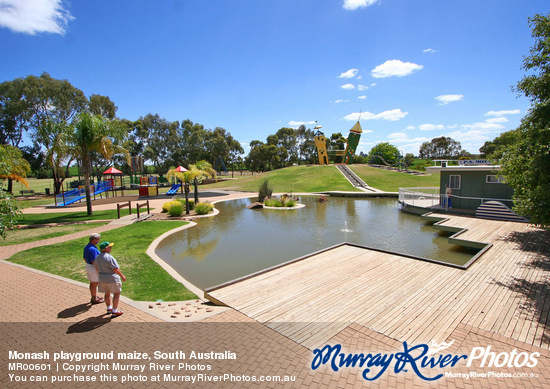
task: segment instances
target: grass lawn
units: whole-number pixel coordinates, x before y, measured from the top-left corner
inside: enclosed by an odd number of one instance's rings
[[[440,177],[439,173],[433,173],[429,175],[418,176],[405,173],[377,168],[361,165],[350,165],[351,169],[368,184],[368,185],[381,190],[391,192],[397,192],[400,187],[439,187],[439,181]]]
[[[122,273],[127,277],[127,281],[123,283],[123,295],[137,301],[155,301],[159,299],[166,301],[176,301],[192,299],[197,297],[172,277],[146,254],[146,250],[153,240],[165,232],[185,224],[178,222],[146,221],[115,229],[102,234],[102,241],[108,241],[115,242],[111,253],[119,263]],[[82,253],[84,247],[89,241],[85,238],[53,245],[35,248],[18,253],[10,258],[9,261],[82,282],[88,283]]]
[[[53,197],[44,197],[33,199],[23,199],[20,197],[17,201],[18,205],[22,208],[29,208],[35,206],[41,206],[50,205],[54,204],[54,200]]]
[[[38,240],[42,240],[52,238],[69,234],[105,225],[107,223],[87,223],[83,224],[75,224],[51,227],[35,228],[30,228],[8,231],[6,239],[0,240],[0,246],[14,245]]]
[[[257,192],[261,183],[265,178],[269,178],[269,182],[273,188],[274,192],[287,192],[287,193],[335,191],[357,191],[337,169],[333,166],[294,166],[252,176],[246,176],[240,177],[235,174],[235,179],[201,186],[199,190],[210,189],[221,189]]]
[[[52,178],[47,178],[39,179],[30,177],[25,179],[30,187],[28,188],[23,184],[19,182],[13,182],[13,195],[19,195],[21,190],[33,190],[37,193],[45,193],[45,188],[49,188],[50,191],[53,195],[54,181]],[[64,186],[65,190],[70,190],[70,182],[75,181],[79,178],[77,177],[67,178],[64,182]]]
[[[303,192],[346,191],[357,191],[333,165],[329,166],[298,166],[290,167],[252,176],[241,176],[235,175],[236,179],[201,186],[201,191],[208,188],[257,192],[262,181],[267,177],[275,192],[292,192],[296,193]],[[419,176],[360,165],[350,165],[351,169],[363,179],[368,185],[384,191],[397,192],[400,187],[434,187],[439,186],[439,173],[423,176]]]
[[[87,215],[86,211],[74,212],[51,213],[37,214],[22,214],[17,223],[23,225],[34,224],[59,223],[66,222],[84,221],[91,220],[112,220],[117,219],[117,209],[113,210],[108,210],[94,211],[92,216]],[[121,209],[121,217],[129,214],[129,210],[126,208]]]

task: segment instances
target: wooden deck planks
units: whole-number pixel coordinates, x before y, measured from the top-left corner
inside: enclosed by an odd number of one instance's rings
[[[467,270],[462,270],[382,252],[344,245],[285,266],[210,292],[211,296],[309,348],[321,346],[351,323],[358,323],[400,341],[415,342],[444,341],[460,323],[467,324],[550,350],[549,325],[550,296],[548,290],[549,268],[536,263],[542,258],[548,260],[550,250],[548,233],[522,223],[502,222],[455,216],[451,216],[443,224],[467,229],[458,238],[493,243],[492,247]],[[535,248],[534,252],[522,250],[522,246]]]

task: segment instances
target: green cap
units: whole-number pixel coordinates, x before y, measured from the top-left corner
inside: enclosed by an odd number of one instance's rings
[[[114,243],[111,243],[107,241],[100,243],[100,250],[102,251],[108,247],[110,247],[114,245]]]

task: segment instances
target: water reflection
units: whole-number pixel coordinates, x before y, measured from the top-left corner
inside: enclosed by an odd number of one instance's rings
[[[211,218],[200,219],[197,226],[177,233],[164,240],[157,250],[157,254],[166,261],[179,273],[198,287],[205,288],[261,270],[342,242],[347,242],[461,264],[466,263],[474,253],[459,246],[450,245],[446,235],[421,221],[419,217],[402,212],[398,208],[398,203],[392,199],[352,199],[330,198],[328,202],[317,202],[315,197],[303,196],[300,201],[307,207],[294,210],[251,210],[244,208],[252,201],[248,199],[235,200],[216,204],[221,214]]]

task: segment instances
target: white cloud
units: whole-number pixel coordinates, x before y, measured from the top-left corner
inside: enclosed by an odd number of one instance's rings
[[[426,131],[441,130],[445,129],[445,126],[441,125],[427,124],[423,124],[418,126],[418,129],[422,131]]]
[[[452,102],[460,101],[464,99],[464,95],[458,94],[449,94],[447,95],[441,95],[434,98],[435,100],[439,101],[440,105],[446,105]]]
[[[353,78],[357,75],[358,71],[358,69],[351,69],[347,71],[343,73],[342,73],[337,77],[339,78]]]
[[[461,127],[468,130],[481,131],[497,131],[502,130],[506,127],[498,123],[491,123],[486,121],[484,122],[477,122],[472,124],[462,125]]]
[[[349,102],[349,100],[339,99],[337,100],[335,100],[334,103],[340,103]]]
[[[340,87],[343,89],[350,90],[355,89],[355,86],[352,84],[345,84]]]
[[[424,49],[423,52],[426,53],[435,53],[436,51],[437,50],[430,48],[426,48],[428,49]]]
[[[359,84],[357,87],[358,90],[361,91],[367,90],[370,88],[367,86]]]
[[[370,6],[375,4],[380,0],[344,0],[343,8],[347,10],[355,10],[359,8],[362,8]]]
[[[407,125],[406,130],[415,130],[416,128],[417,127],[410,125],[412,126],[408,126]]]
[[[14,32],[34,35],[42,32],[59,34],[63,35],[68,22],[74,19],[70,12],[64,8],[63,0],[0,0],[0,26],[8,28]]]
[[[358,99],[362,99],[362,100],[367,98],[367,96],[366,95],[365,95],[358,96]]]
[[[421,70],[424,66],[408,62],[403,62],[399,60],[388,60],[382,64],[377,66],[371,71],[371,75],[376,78],[384,78],[394,76],[400,77],[409,75],[416,71]]]
[[[360,118],[362,120],[381,120],[396,121],[401,119],[408,115],[408,112],[402,112],[401,109],[395,109],[393,110],[383,111],[383,112],[376,114],[369,112],[357,113],[353,113],[348,115],[343,118],[345,120],[352,121],[356,121]]]
[[[505,123],[509,121],[507,118],[503,117],[494,117],[496,118],[491,118],[486,120],[485,122],[490,123]]]
[[[522,112],[518,109],[514,110],[508,110],[494,111],[490,111],[485,114],[485,116],[494,116],[498,117],[508,115],[515,114],[519,114]]]
[[[430,138],[423,137],[419,137],[409,138],[406,133],[399,132],[389,134],[387,140],[392,144],[399,148],[404,153],[412,153],[417,155],[420,147],[423,143],[430,140]]]
[[[289,121],[288,124],[289,126],[294,127],[298,127],[302,125],[309,125],[317,123],[314,121],[306,121],[308,122],[300,121]]]
[[[388,139],[398,139],[407,138],[407,135],[404,133],[393,133],[388,135]]]

